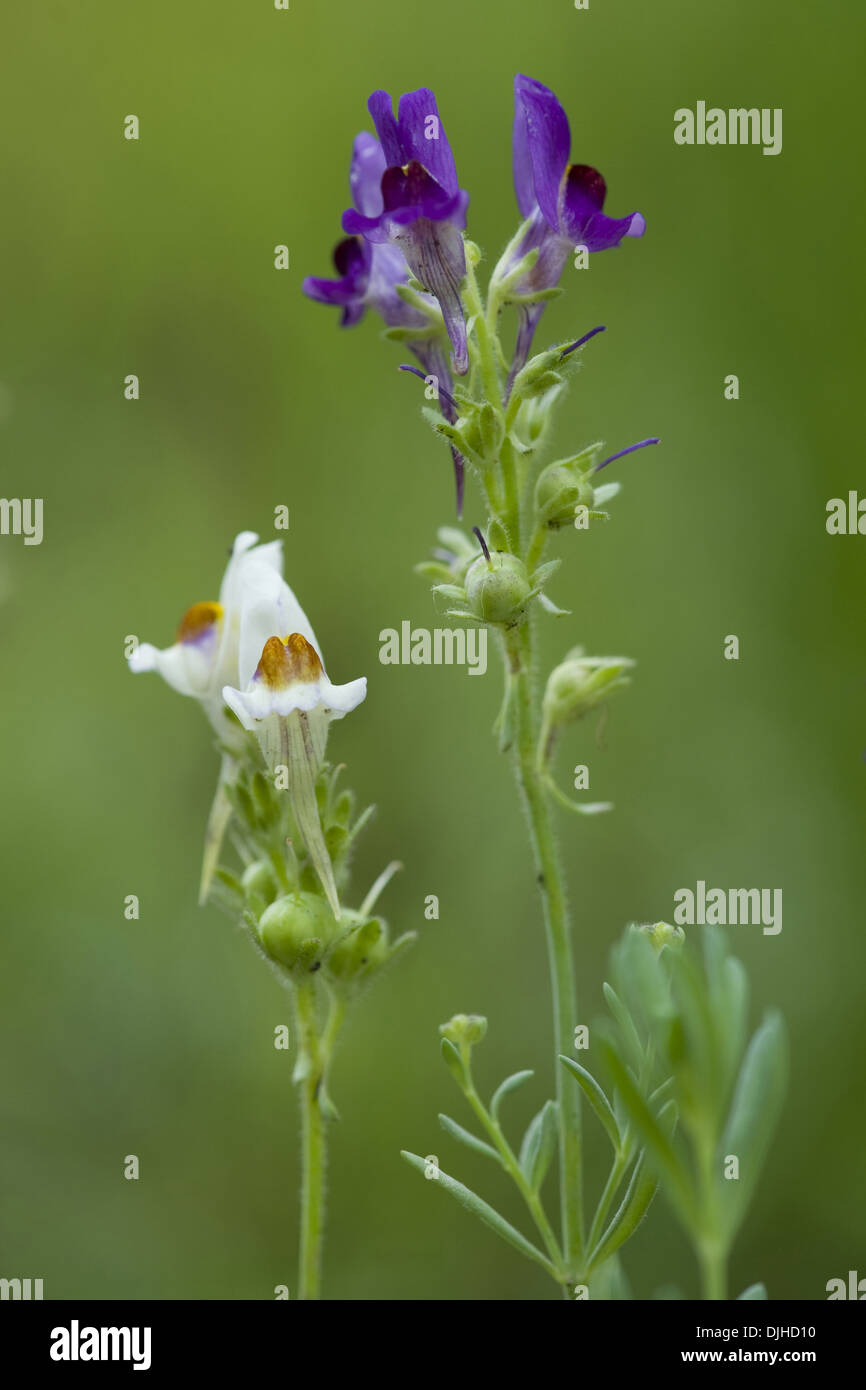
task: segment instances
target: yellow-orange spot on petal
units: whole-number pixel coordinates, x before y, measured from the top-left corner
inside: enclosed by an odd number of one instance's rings
[[[282,639],[276,636],[269,638],[264,647],[255,674],[257,679],[262,680],[270,689],[283,689],[296,682],[311,683],[319,679],[324,670],[316,650],[302,634],[294,633]]]
[[[176,636],[177,642],[186,643],[193,642],[200,638],[206,630],[219,622],[223,615],[223,606],[217,602],[206,601],[197,603],[191,606],[184,615],[179,625]]]
[[[292,667],[292,679],[307,682],[317,681],[323,673],[323,667],[318,654],[315,649],[301,633],[292,633],[285,638],[285,648]]]

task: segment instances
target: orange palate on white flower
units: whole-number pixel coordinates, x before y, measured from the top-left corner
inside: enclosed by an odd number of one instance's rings
[[[204,601],[192,605],[186,612],[180,622],[176,636],[176,641],[180,643],[189,643],[196,642],[211,628],[221,621],[224,610],[220,603],[213,601]]]
[[[323,674],[323,666],[316,650],[301,633],[291,633],[284,640],[274,635],[265,644],[254,676],[272,690],[285,689],[295,683],[315,683]]]

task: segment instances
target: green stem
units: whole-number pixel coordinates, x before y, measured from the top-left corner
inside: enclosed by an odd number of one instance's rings
[[[519,1190],[531,1214],[553,1264],[556,1268],[558,1281],[562,1283],[567,1282],[567,1274],[564,1270],[562,1253],[538,1193],[534,1191],[525,1177],[517,1159],[498,1123],[488,1112],[470,1079],[465,1095],[471,1107],[499,1153],[506,1171]]]
[[[533,532],[526,558],[526,566],[530,576],[542,561],[548,538],[548,533],[545,527],[538,525]]]
[[[316,1028],[314,982],[310,980],[298,984],[296,994],[296,1005],[302,1052],[299,1081],[301,1097],[302,1125],[302,1166],[301,1231],[299,1257],[298,1296],[301,1301],[317,1300],[320,1296],[323,1234],[326,1151],[324,1119],[320,1102],[320,1096],[324,1075],[319,1041]]]
[[[621,1152],[616,1155],[598,1205],[587,1242],[587,1253],[591,1254],[600,1240],[613,1199],[621,1183],[623,1175],[627,1166],[627,1160],[625,1154]]]
[[[695,1140],[701,1207],[696,1248],[700,1268],[704,1299],[714,1301],[727,1299],[727,1263],[728,1247],[720,1232],[721,1224],[716,1183],[714,1179],[714,1163],[717,1144],[712,1124],[707,1121]]]
[[[474,328],[478,346],[482,383],[486,399],[498,408],[501,400],[501,390],[497,370],[493,336],[489,329],[469,248],[467,248],[466,262],[467,266],[464,297],[470,315],[474,320]]]
[[[698,1254],[701,1272],[703,1295],[704,1300],[719,1301],[727,1299],[727,1262],[725,1248],[719,1242],[705,1241],[698,1245]]]
[[[517,475],[517,466],[513,446],[507,434],[501,446],[500,459],[504,484],[505,500],[505,521],[513,553],[520,555],[521,547],[521,530],[520,499]]]
[[[515,763],[529,823],[534,862],[543,905],[553,997],[555,1055],[570,1055],[577,1023],[577,1005],[569,919],[565,898],[564,875],[555,839],[547,794],[536,762],[536,716],[531,683],[532,617],[523,627],[507,632],[505,640],[507,655],[516,684],[516,720]],[[556,1093],[559,1112],[560,1192],[563,1248],[567,1265],[577,1267],[582,1259],[584,1237],[583,1216],[580,1093],[557,1060],[555,1064]]]

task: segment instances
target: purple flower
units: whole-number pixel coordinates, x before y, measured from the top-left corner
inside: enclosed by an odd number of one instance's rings
[[[586,165],[568,165],[571,141],[567,116],[552,91],[537,81],[519,74],[515,79],[515,114],[513,144],[514,180],[517,199],[523,217],[530,219],[530,226],[513,254],[512,266],[531,250],[538,249],[538,261],[515,288],[514,299],[555,287],[570,253],[579,245],[591,252],[617,247],[625,236],[640,237],[645,231],[645,219],[637,212],[623,218],[610,218],[602,212],[607,187],[601,173]],[[544,300],[521,305],[514,375],[527,360],[536,326],[545,306]]]
[[[356,193],[355,206],[343,215],[343,228],[349,235],[360,235],[373,244],[399,248],[417,281],[438,300],[452,347],[455,370],[462,375],[468,368],[466,328],[459,288],[466,269],[461,232],[465,225],[468,194],[459,188],[453,154],[440,122],[435,97],[428,88],[401,95],[396,120],[390,96],[384,91],[373,92],[368,104],[384,154],[385,163],[376,197],[365,197],[363,206]]]
[[[408,283],[409,270],[400,247],[385,242],[369,242],[361,235],[352,235],[338,243],[332,256],[339,276],[336,280],[306,276],[302,286],[304,293],[318,302],[342,307],[341,326],[348,327],[360,322],[369,306],[379,314],[387,326],[420,330],[431,327],[430,321],[421,310],[405,302],[396,287]],[[366,131],[355,139],[350,170],[350,186],[355,207],[363,215],[382,205],[380,186],[386,168],[385,156],[380,142]],[[435,377],[439,387],[438,398],[443,415],[452,423],[458,416],[450,393],[452,382],[441,328],[426,335],[408,339],[407,344],[423,367],[422,377]],[[462,508],[464,477],[464,460],[452,446],[459,514]],[[436,306],[429,298],[431,309]]]
[[[359,235],[352,235],[339,242],[332,256],[340,279],[308,277],[303,282],[303,291],[313,300],[342,307],[341,326],[352,326],[360,321],[369,305],[378,313],[389,327],[423,328],[427,321],[420,311],[405,303],[397,291],[397,285],[408,283],[409,271],[401,251],[390,244],[373,244]],[[349,180],[354,203],[360,214],[367,214],[381,204],[380,183],[386,168],[385,156],[378,139],[363,131],[354,141]]]

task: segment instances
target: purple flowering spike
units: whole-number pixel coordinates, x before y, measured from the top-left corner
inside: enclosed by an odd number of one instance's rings
[[[566,114],[553,92],[537,81],[519,74],[515,79],[515,115],[513,141],[514,178],[517,201],[524,218],[530,218],[529,227],[513,256],[512,265],[532,250],[538,250],[538,261],[515,288],[514,299],[555,287],[570,254],[579,244],[591,252],[617,247],[625,236],[640,237],[645,231],[645,220],[639,212],[623,218],[608,218],[602,211],[606,190],[604,179],[596,170],[584,165],[569,166],[570,132]],[[526,361],[544,305],[543,301],[521,305],[513,377]]]
[[[372,94],[368,106],[377,130],[386,165],[381,178],[381,200],[377,208],[368,211],[358,206],[343,214],[343,228],[349,235],[361,235],[374,245],[390,244],[399,248],[417,281],[438,300],[452,347],[455,370],[462,375],[468,368],[466,327],[459,287],[467,269],[461,233],[465,225],[468,194],[459,188],[453,155],[441,124],[434,95],[428,88],[402,95],[395,119],[390,96],[381,90]]]

